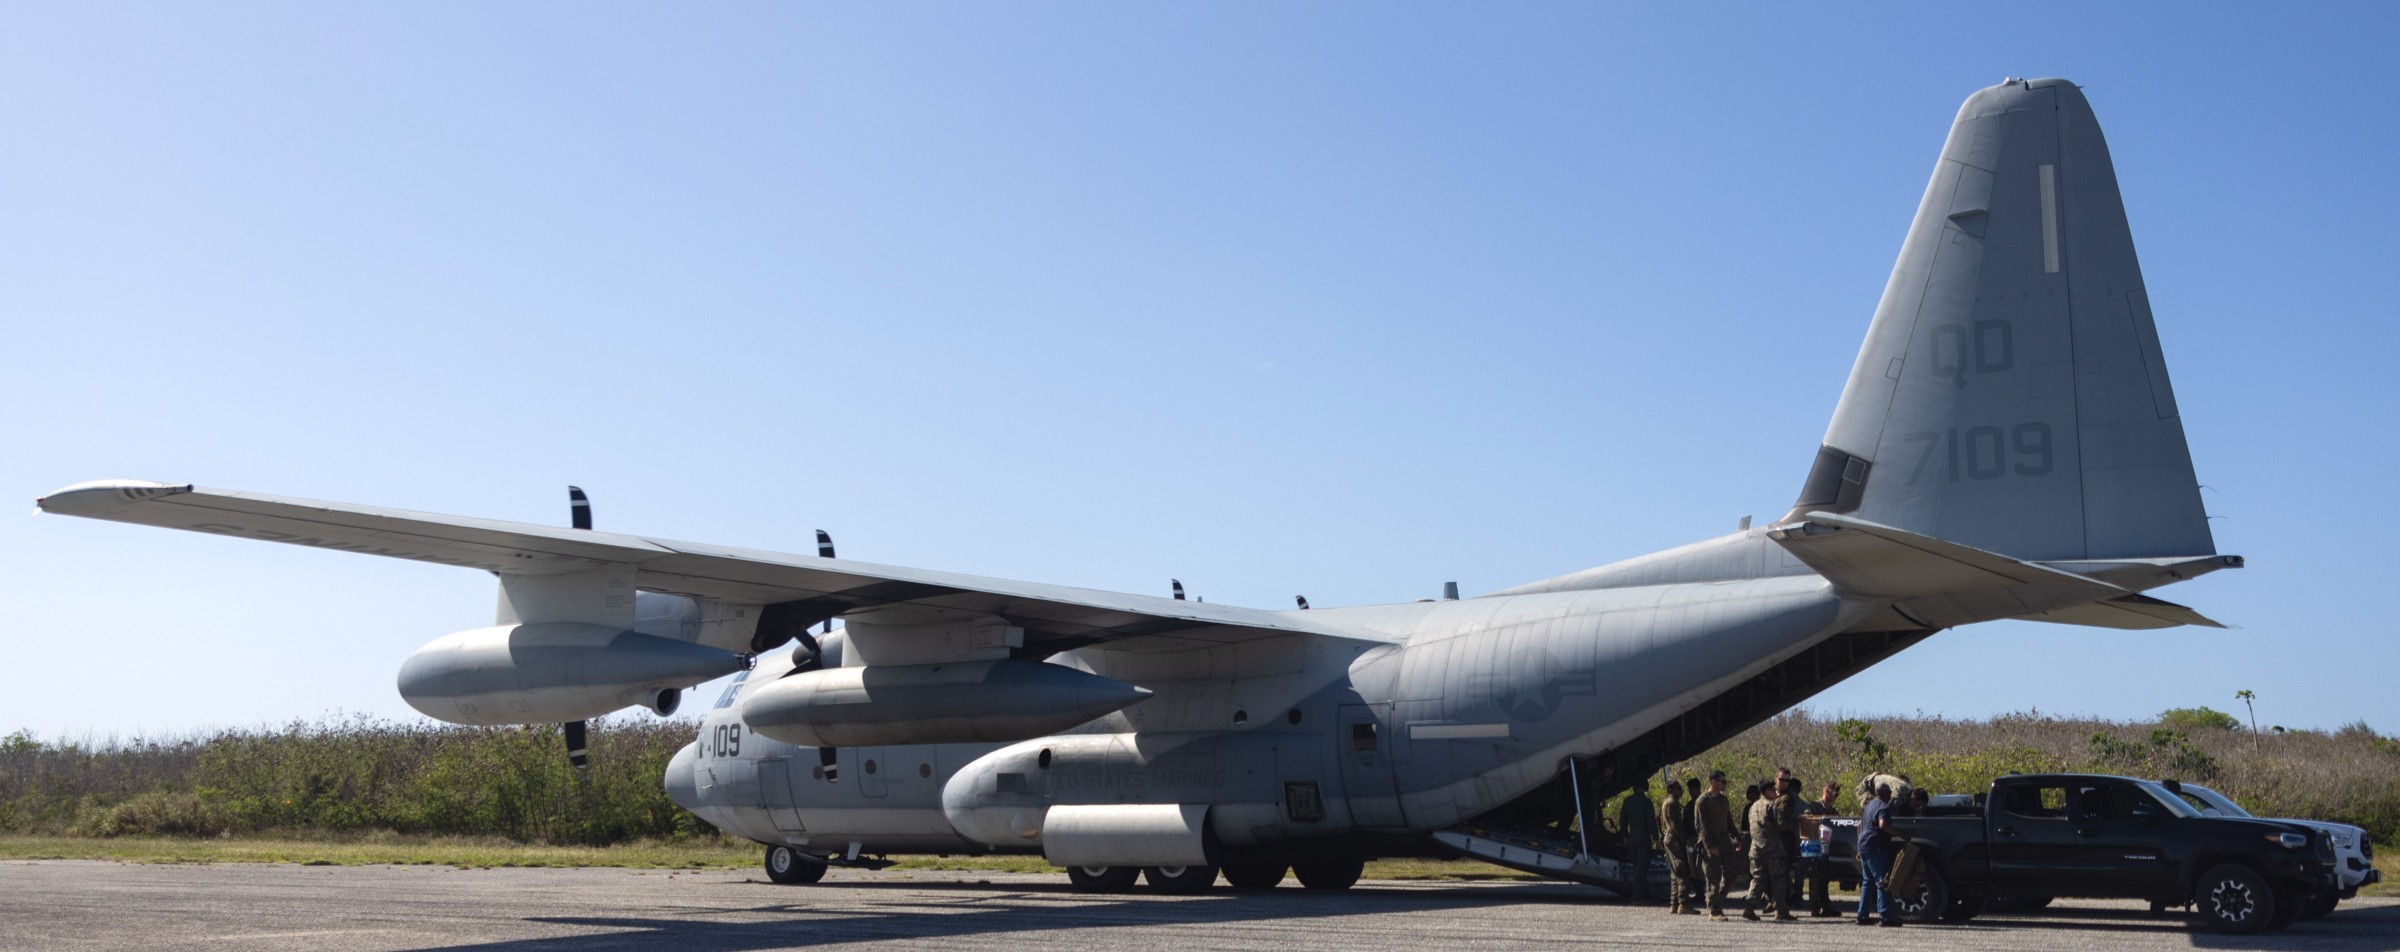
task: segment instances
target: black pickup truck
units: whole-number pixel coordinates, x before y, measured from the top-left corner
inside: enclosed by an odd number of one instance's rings
[[[1891,817],[1897,841],[1916,844],[1924,870],[1917,890],[1897,903],[1908,919],[1923,922],[1972,919],[1995,897],[2043,899],[2050,897],[2136,898],[2175,908],[2191,903],[2204,925],[2224,932],[2245,933],[2289,925],[2311,899],[2338,888],[2331,843],[2323,834],[2296,823],[2205,816],[2149,781],[2088,773],[2003,776],[1984,795],[1938,798],[1924,816]],[[1823,856],[1834,879],[1853,880],[1855,818],[1824,823]]]

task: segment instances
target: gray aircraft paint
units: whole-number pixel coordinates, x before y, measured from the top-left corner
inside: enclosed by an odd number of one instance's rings
[[[1471,599],[1277,612],[706,545],[129,481],[72,486],[41,501],[48,511],[490,569],[504,578],[502,622],[607,624],[722,651],[761,651],[757,664],[704,715],[700,739],[675,757],[665,781],[675,800],[733,834],[825,854],[865,851],[1041,851],[1074,864],[1180,864],[1211,848],[1250,856],[1294,842],[1358,856],[1473,820],[1558,780],[1571,761],[1663,742],[1686,756],[1706,738],[1657,739],[1706,708],[1842,639],[1892,632],[1899,648],[1940,628],[2007,617],[2130,628],[2209,622],[2194,612],[2137,593],[2240,562],[2214,552],[2105,144],[2081,91],[2060,80],[2032,80],[1979,91],[1960,110],[1797,505],[1777,523]],[[776,640],[837,615],[852,620],[822,664],[922,666],[1032,658],[1152,693],[1145,699],[1058,734],[1031,736],[1021,722],[972,725],[1013,743],[904,743],[904,719],[863,735],[893,742],[824,752],[761,736],[744,717],[747,704],[773,705],[800,660]],[[967,714],[947,710],[927,731],[958,733]],[[625,578],[645,592],[629,604],[609,600]]]

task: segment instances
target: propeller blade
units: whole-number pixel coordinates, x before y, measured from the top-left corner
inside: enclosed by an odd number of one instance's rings
[[[578,487],[570,486],[569,492],[571,511],[571,526],[576,529],[589,530],[593,528],[591,508],[589,500],[585,492]]]
[[[588,767],[588,759],[586,745],[587,738],[586,721],[578,720],[562,724],[568,758],[572,766],[580,771]]]

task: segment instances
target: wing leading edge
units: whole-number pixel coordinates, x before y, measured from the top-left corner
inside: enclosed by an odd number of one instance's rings
[[[504,575],[566,575],[618,564],[634,566],[641,589],[760,605],[786,605],[801,617],[830,617],[879,608],[907,607],[998,616],[1025,629],[1027,641],[1057,648],[1151,636],[1222,644],[1288,633],[1354,638],[1362,633],[1315,622],[1306,615],[826,558],[664,540],[621,534],[132,480],[109,480],[69,486],[36,500],[43,512],[474,568]]]

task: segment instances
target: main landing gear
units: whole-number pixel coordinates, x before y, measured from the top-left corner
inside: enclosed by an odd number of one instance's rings
[[[1350,889],[1363,874],[1364,860],[1352,858],[1294,864],[1268,863],[1238,863],[1221,866],[1129,867],[1068,867],[1069,881],[1079,893],[1122,893],[1132,891],[1138,879],[1148,884],[1151,889],[1168,894],[1196,894],[1212,888],[1220,874],[1236,891],[1253,892],[1274,889],[1285,880],[1287,871],[1309,891],[1336,891]]]

